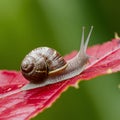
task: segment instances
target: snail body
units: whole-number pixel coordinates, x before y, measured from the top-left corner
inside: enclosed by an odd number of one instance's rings
[[[27,90],[36,88],[45,86],[51,84],[52,84],[66,80],[80,74],[84,70],[89,59],[89,57],[86,53],[86,51],[90,37],[93,27],[94,26],[92,26],[88,35],[88,36],[85,43],[84,40],[84,28],[83,26],[82,37],[81,42],[80,49],[76,56],[70,60],[66,61],[64,59],[57,51],[51,48],[45,47],[40,47],[33,50],[23,59],[21,66],[21,71],[23,75],[26,79],[30,81],[31,82],[21,88],[23,89],[21,90]]]

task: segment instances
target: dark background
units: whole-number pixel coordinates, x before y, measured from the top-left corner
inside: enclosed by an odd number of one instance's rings
[[[0,69],[19,70],[21,62],[26,53],[28,53],[30,50],[40,46],[48,46],[56,49],[63,55],[67,54],[74,50],[78,50],[81,36],[82,25],[86,27],[86,35],[89,30],[91,25],[95,26],[93,31],[89,45],[92,45],[105,42],[114,38],[114,32],[120,33],[120,4],[119,0],[64,0],[1,0],[0,3]],[[80,89],[69,88],[53,105],[52,107],[46,110],[35,118],[32,120],[67,120],[65,119],[74,120],[120,120],[120,77],[119,73],[115,73],[115,74],[103,76],[94,79],[90,81],[85,81],[80,83]]]

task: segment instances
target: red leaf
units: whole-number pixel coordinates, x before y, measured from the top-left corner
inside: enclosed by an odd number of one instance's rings
[[[113,39],[112,41],[105,43],[102,45],[97,45],[92,47],[87,50],[88,55],[92,56],[94,56],[90,58],[90,63],[87,67],[86,70],[79,75],[66,81],[65,81],[51,85],[46,86],[44,87],[26,91],[20,91],[21,87],[28,83],[23,77],[20,72],[10,71],[0,71],[0,120],[26,120],[36,115],[40,112],[41,112],[46,108],[50,107],[55,100],[60,96],[62,92],[66,90],[69,86],[73,86],[77,87],[77,85],[78,81],[83,80],[90,80],[90,79],[99,75],[108,74],[114,72],[120,71],[120,39]],[[67,60],[70,59],[75,56],[77,52],[74,52],[64,58]]]

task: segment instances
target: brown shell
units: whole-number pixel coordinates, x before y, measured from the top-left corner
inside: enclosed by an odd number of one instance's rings
[[[38,48],[37,48],[33,50],[27,55],[26,56],[22,62],[21,67],[21,69],[23,76],[31,82],[34,83],[39,83],[43,81],[44,79],[50,75],[54,75],[58,73],[63,71],[67,66],[67,63],[66,62],[60,54],[55,50],[51,48],[45,47],[40,47]]]

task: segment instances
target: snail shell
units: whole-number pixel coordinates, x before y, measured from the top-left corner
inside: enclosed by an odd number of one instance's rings
[[[51,48],[45,47],[41,47],[33,50],[27,55],[26,56],[22,62],[21,66],[21,70],[24,77],[30,81],[31,82],[21,88],[23,90],[27,90],[36,88],[45,86],[51,84],[52,84],[66,80],[80,74],[82,72],[83,72],[89,59],[89,57],[86,53],[86,51],[91,34],[93,27],[92,25],[90,31],[86,40],[86,43],[84,40],[84,27],[83,27],[81,43],[79,52],[78,53],[75,57],[70,60],[66,61],[64,59],[57,51]]]
[[[45,47],[40,47],[38,48],[37,48],[33,50],[27,55],[26,56],[23,60],[21,66],[21,70],[24,77],[32,83],[40,83],[46,78],[51,75],[53,75],[61,73],[67,66],[67,64],[63,57],[55,50],[51,48]]]

